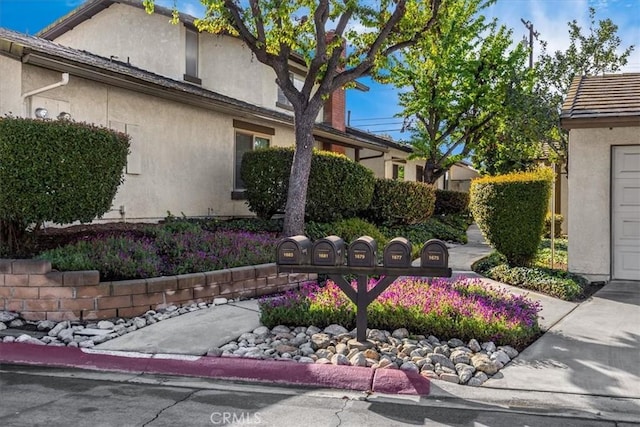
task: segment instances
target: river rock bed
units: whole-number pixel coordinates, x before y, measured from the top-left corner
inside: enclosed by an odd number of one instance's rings
[[[454,383],[478,386],[494,375],[505,365],[518,355],[518,351],[510,346],[497,346],[492,342],[479,343],[475,338],[466,343],[456,338],[441,340],[434,336],[410,336],[406,328],[397,329],[392,332],[374,329],[367,329],[367,343],[360,343],[355,338],[355,331],[350,331],[339,325],[331,325],[323,329],[314,326],[306,327],[302,326],[293,328],[281,325],[270,329],[264,326],[258,327],[254,331],[242,334],[239,338],[220,347],[209,351],[208,356],[225,357],[240,357],[261,359],[292,360],[303,363],[328,364],[369,367],[373,369],[397,369],[414,372],[431,379],[438,379]]]
[[[403,327],[392,332],[374,329],[367,329],[367,343],[360,343],[355,339],[356,333],[338,325],[331,325],[323,329],[313,326],[289,327],[280,325],[271,329],[261,326],[218,348],[211,349],[207,356],[220,357],[241,357],[259,359],[296,361],[300,363],[312,363],[368,367],[374,369],[397,369],[418,373],[424,377],[473,386],[479,386],[519,354],[512,346],[497,346],[492,342],[481,343],[474,339],[467,342],[454,338],[444,340],[433,336],[411,336]],[[18,313],[0,311],[0,334],[4,343],[17,342],[42,345],[88,348],[133,331],[182,314],[227,303],[225,298],[217,298],[210,304],[202,303],[181,307],[169,306],[161,310],[150,310],[142,316],[129,319],[102,320],[95,322],[62,321],[58,323],[46,320],[36,322],[23,320]],[[4,334],[18,329],[25,333]]]

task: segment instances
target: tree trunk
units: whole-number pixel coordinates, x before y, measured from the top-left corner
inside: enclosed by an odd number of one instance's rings
[[[425,164],[424,171],[424,182],[428,184],[435,184],[438,179],[446,173],[448,169],[444,169],[434,162],[428,159]]]
[[[287,201],[285,211],[283,234],[286,236],[292,236],[304,233],[305,206],[306,204],[308,184],[311,166],[311,162],[314,144],[313,129],[316,115],[308,110],[299,114],[295,113],[295,126],[296,148],[293,159],[289,182]]]

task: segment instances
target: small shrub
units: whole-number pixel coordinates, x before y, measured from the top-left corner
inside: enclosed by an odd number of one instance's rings
[[[367,218],[377,225],[383,225],[387,226],[415,224],[423,222],[430,218],[434,211],[435,197],[435,187],[424,183],[386,179],[376,179],[373,195],[370,206],[366,213]]]
[[[283,227],[283,219],[274,219],[266,220],[259,218],[237,218],[221,221],[210,221],[204,228],[210,231],[239,231],[258,233],[278,233],[282,231]]]
[[[488,277],[501,282],[531,290],[540,292],[565,300],[573,300],[579,297],[582,293],[586,281],[582,278],[563,271],[544,268],[514,267],[510,267],[506,264],[501,264],[485,272]]]
[[[384,234],[374,225],[364,220],[357,218],[351,218],[329,223],[308,223],[306,227],[307,234],[310,239],[315,240],[331,235],[336,235],[342,238],[347,244],[360,237],[367,235],[373,238],[377,242],[378,248],[382,249],[388,240]]]
[[[386,330],[406,328],[413,334],[457,337],[466,341],[473,338],[483,341],[494,341],[501,345],[509,345],[522,348],[538,335],[537,313],[540,309],[539,305],[521,296],[516,296],[473,280],[459,280],[452,282],[441,280],[428,281],[420,278],[405,278],[396,281],[368,306],[368,327]],[[335,283],[328,281],[323,287],[308,283],[300,292],[290,291],[280,297],[260,299],[261,324],[271,327],[281,324],[293,326],[312,325],[322,328],[336,322],[350,330],[355,326],[356,308]],[[372,279],[369,283],[369,290],[377,283]]]
[[[444,223],[438,218],[432,217],[423,223],[410,225],[387,227],[381,227],[381,231],[389,238],[400,236],[409,239],[412,243],[421,245],[430,239],[438,239],[451,242],[466,243],[467,239],[466,232],[466,228],[456,228]]]
[[[326,222],[352,217],[369,206],[373,192],[374,180],[373,173],[367,168],[340,154],[321,151],[314,151],[312,159],[306,202],[306,216],[308,220]],[[284,212],[286,204],[289,179],[293,157],[293,148],[268,148],[248,152],[243,156],[241,172],[246,188],[246,192],[249,209],[262,219],[270,219],[274,214]]]
[[[497,252],[493,252],[492,254],[477,261],[472,266],[472,270],[489,278],[511,285],[547,294],[554,297],[570,301],[578,299],[584,292],[587,281],[580,276],[563,271],[541,267],[510,267],[507,263],[506,258]]]
[[[554,237],[562,237],[562,224],[564,220],[563,216],[559,214],[554,215],[555,220],[554,229]],[[545,232],[544,236],[550,239],[551,233],[551,215],[547,214],[545,218]]]
[[[436,189],[435,197],[436,195],[434,213],[436,215],[442,215],[461,214],[468,211],[470,198],[469,193]]]
[[[550,169],[546,168],[531,172],[521,172],[493,177],[486,177],[472,181],[471,188],[471,201],[470,205],[473,216],[486,239],[495,249],[506,256],[510,264],[522,266],[529,265],[535,255],[542,237],[544,225],[544,220],[550,195],[551,182],[553,178],[553,174]]]

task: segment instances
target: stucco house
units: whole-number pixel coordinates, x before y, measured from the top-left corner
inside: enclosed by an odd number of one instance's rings
[[[569,130],[568,204],[569,270],[583,275],[593,281],[624,280],[640,281],[640,73],[575,77],[562,109],[561,122],[563,127]]]
[[[290,146],[294,144],[292,110],[276,84],[273,70],[257,61],[238,38],[197,32],[193,17],[181,14],[178,25],[170,24],[171,10],[160,7],[151,16],[145,12],[141,0],[90,0],[33,37],[0,28],[0,114],[51,119],[65,117],[109,127],[128,133],[132,144],[124,181],[115,198],[112,211],[105,214],[103,220],[155,221],[165,217],[168,211],[189,216],[240,216],[251,215],[243,199],[243,184],[238,173],[243,152],[262,146]],[[411,147],[345,125],[345,90],[338,90],[330,96],[317,119],[314,134],[317,148],[341,152],[373,170],[377,177],[393,177],[394,167],[406,166],[405,180],[415,180],[418,162],[407,160]],[[300,81],[305,72],[304,62],[299,57],[291,56],[292,79]]]

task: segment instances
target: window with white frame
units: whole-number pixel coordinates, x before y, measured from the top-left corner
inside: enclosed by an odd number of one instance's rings
[[[236,131],[235,136],[235,159],[234,182],[234,190],[241,190],[245,189],[245,185],[241,178],[241,164],[244,153],[260,148],[265,148],[270,146],[270,140],[268,136],[255,134],[241,131]]]
[[[283,108],[291,109],[292,105],[285,95],[280,86],[277,86],[277,100],[276,105]],[[290,78],[297,90],[302,90],[304,83],[304,79],[300,76],[290,72]]]

